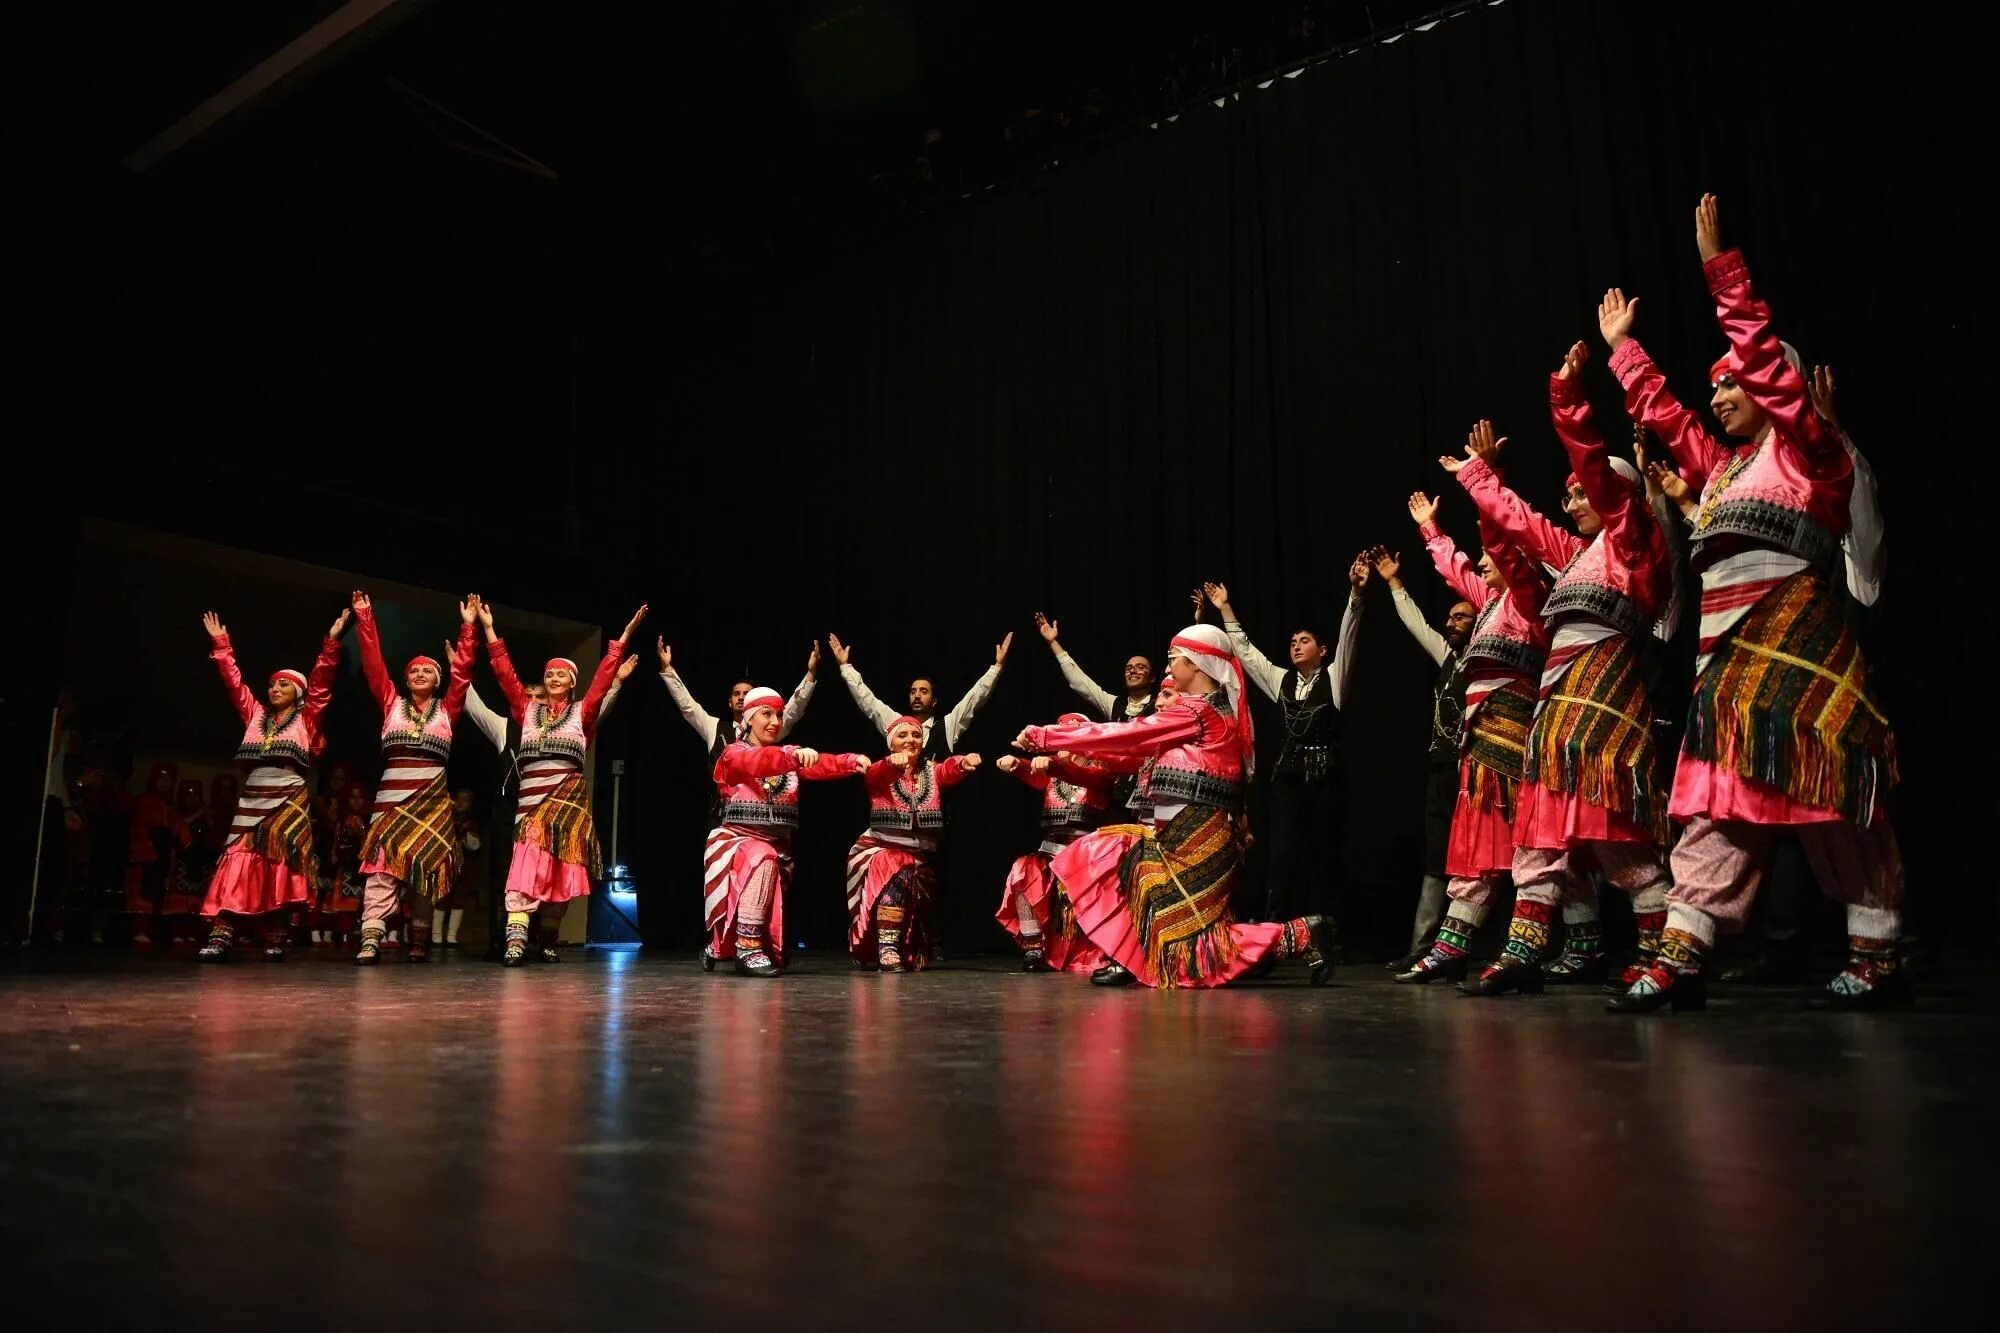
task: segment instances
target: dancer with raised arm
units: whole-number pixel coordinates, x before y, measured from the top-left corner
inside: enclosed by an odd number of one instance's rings
[[[205,962],[224,962],[238,926],[263,922],[266,961],[283,962],[290,912],[313,900],[317,874],[306,776],[327,743],[319,723],[332,697],[332,684],[340,653],[339,638],[352,614],[344,608],[324,637],[310,677],[288,668],[273,672],[261,701],[245,686],[226,626],[212,610],[203,615],[213,658],[244,731],[235,753],[236,765],[245,775],[226,843],[204,896],[200,913],[213,923],[198,957]]]
[[[415,963],[428,960],[433,906],[450,898],[463,863],[446,772],[455,729],[470,682],[479,600],[475,594],[460,604],[461,628],[451,656],[448,684],[437,660],[420,654],[405,665],[406,695],[398,690],[387,673],[370,596],[358,590],[351,595],[365,680],[382,713],[381,745],[385,762],[367,835],[361,850],[361,870],[367,876],[356,965],[376,965],[388,920],[400,907],[409,919],[406,960]]]
[[[1245,710],[1243,669],[1224,630],[1195,624],[1174,637],[1167,654],[1168,673],[1178,694],[1151,716],[1128,722],[1025,728],[1016,739],[1017,749],[1043,753],[1067,752],[1128,762],[1142,761],[1141,796],[1152,804],[1153,820],[1148,826],[1112,825],[1080,838],[1054,856],[1051,868],[1069,898],[1078,928],[1112,960],[1091,977],[1093,984],[1206,988],[1237,981],[1282,959],[1302,961],[1314,986],[1325,983],[1332,969],[1327,923],[1316,915],[1257,925],[1237,924],[1229,907],[1242,852],[1235,821],[1255,766],[1254,729]]]
[[[982,765],[977,753],[934,761],[925,756],[922,721],[905,715],[889,729],[889,754],[865,770],[865,784],[870,799],[869,828],[850,848],[847,869],[848,946],[855,967],[886,972],[923,970],[931,962],[936,855],[944,823],[942,792],[962,782]]]
[[[1482,552],[1476,568],[1436,523],[1437,500],[1417,491],[1406,503],[1439,573],[1465,606],[1479,608],[1452,670],[1464,700],[1456,744],[1456,776],[1445,853],[1447,911],[1429,950],[1396,980],[1418,985],[1437,979],[1463,980],[1472,939],[1515,861],[1514,819],[1549,636],[1541,614],[1549,583],[1538,565],[1489,523],[1481,521]]]
[[[1220,615],[1246,678],[1281,708],[1283,733],[1270,778],[1269,834],[1270,847],[1264,920],[1280,919],[1290,909],[1326,914],[1329,932],[1337,932],[1343,888],[1339,852],[1341,711],[1349,699],[1355,645],[1365,607],[1361,597],[1371,569],[1359,555],[1349,567],[1350,590],[1329,669],[1324,635],[1311,628],[1296,629],[1289,641],[1290,666],[1281,670],[1253,645],[1231,604],[1229,589],[1220,583],[1205,583],[1203,591]]]
[[[1702,496],[1690,540],[1702,598],[1695,693],[1672,790],[1671,814],[1687,826],[1673,853],[1674,883],[1661,955],[1611,1007],[1623,1011],[1700,1007],[1705,999],[1702,970],[1719,930],[1739,931],[1759,886],[1774,829],[1795,830],[1824,892],[1847,905],[1850,960],[1824,992],[1831,1008],[1869,1009],[1907,1003],[1912,995],[1897,954],[1903,886],[1900,856],[1883,802],[1897,779],[1894,737],[1887,718],[1868,692],[1866,664],[1839,586],[1841,541],[1849,529],[1855,468],[1850,452],[1812,404],[1808,386],[1775,334],[1741,252],[1720,245],[1718,202],[1710,194],[1695,209],[1696,242],[1728,351],[1711,369],[1711,407],[1722,430],[1744,444],[1721,442],[1671,394],[1661,373],[1632,334],[1638,302],[1614,287],[1599,305],[1599,323],[1630,412],[1671,449],[1683,478]]]
[[[1013,936],[1023,952],[1023,971],[1038,972],[1054,970],[1089,973],[1104,965],[1105,957],[1076,930],[1067,899],[1050,870],[1052,858],[1071,843],[1107,820],[1110,793],[1126,780],[1120,771],[1100,761],[1088,761],[1066,753],[1023,759],[1009,754],[996,761],[996,767],[1042,794],[1039,824],[1042,841],[1036,850],[1016,858],[1009,870],[996,920]],[[1086,725],[1090,719],[1079,713],[1067,713],[1058,718],[1057,726]]]
[[[712,971],[722,956],[733,956],[737,974],[768,979],[779,975],[784,965],[783,895],[791,870],[790,842],[799,822],[799,782],[856,777],[869,769],[867,758],[854,754],[828,754],[780,743],[785,701],[775,690],[753,686],[744,699],[745,735],[725,748],[712,773],[721,798],[720,824],[709,834],[705,850],[704,913],[711,940],[701,959],[703,971]]]
[[[1517,803],[1513,876],[1517,896],[1507,944],[1500,957],[1461,989],[1477,996],[1540,990],[1549,978],[1542,968],[1558,909],[1565,925],[1565,949],[1555,965],[1557,980],[1600,979],[1603,963],[1596,897],[1587,874],[1594,867],[1610,885],[1630,894],[1641,933],[1641,964],[1664,915],[1668,875],[1661,849],[1667,838],[1663,784],[1655,751],[1646,657],[1657,639],[1670,638],[1675,618],[1673,553],[1664,524],[1673,520],[1652,510],[1637,466],[1611,456],[1592,424],[1579,380],[1588,349],[1576,342],[1549,379],[1551,417],[1572,464],[1564,506],[1578,532],[1558,529],[1501,482],[1494,463],[1505,443],[1485,420],[1473,427],[1463,459],[1441,458],[1492,526],[1523,553],[1561,572],[1541,610],[1551,635]]]
[[[907,713],[900,713],[876,697],[851,661],[852,649],[831,632],[827,636],[828,646],[858,708],[886,736],[902,716],[913,716],[920,722],[924,738],[923,753],[936,760],[954,752],[977,712],[992,692],[1011,647],[1014,634],[1010,631],[994,648],[994,662],[951,710],[940,717],[935,711],[937,696],[932,679],[918,676],[909,683]]]
[[[490,607],[482,603],[476,612],[485,631],[489,659],[515,722],[521,728],[519,800],[513,852],[505,888],[506,922],[502,964],[517,967],[527,959],[531,917],[539,910],[589,895],[591,882],[601,874],[601,856],[583,770],[587,746],[596,733],[605,696],[612,686],[629,641],[648,610],[642,605],[619,637],[609,642],[581,702],[574,695],[579,672],[575,661],[560,657],[549,659],[542,674],[543,699],[531,699],[518,678],[503,639],[495,631]]]
[[[1127,659],[1122,670],[1122,691],[1116,694],[1101,687],[1085,673],[1060,643],[1058,624],[1039,611],[1033,617],[1038,631],[1053,653],[1066,683],[1101,718],[1108,721],[1125,721],[1148,715],[1153,711],[1156,678],[1151,660],[1147,656],[1135,654]]]

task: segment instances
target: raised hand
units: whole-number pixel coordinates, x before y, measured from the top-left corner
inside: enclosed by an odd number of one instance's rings
[[[852,650],[841,641],[837,635],[829,632],[826,637],[827,644],[832,655],[838,665],[845,666],[849,664]]]
[[[1437,497],[1427,497],[1422,491],[1412,492],[1408,499],[1407,506],[1411,517],[1420,527],[1434,522],[1438,501]]]
[[[647,614],[649,609],[647,605],[642,604],[637,610],[617,640],[622,643],[628,643]]]
[[[356,613],[369,613],[372,609],[372,602],[370,598],[363,590],[353,590],[350,595],[350,608]]]
[[[672,651],[670,646],[665,643],[663,636],[657,636],[656,641],[656,654],[660,664],[662,674],[672,672]]]
[[[352,609],[343,609],[329,629],[327,637],[336,639],[340,637],[351,620],[353,613]]]
[[[1588,347],[1581,341],[1577,341],[1568,349],[1556,374],[1561,379],[1573,379],[1579,377],[1589,358]]]
[[[494,619],[490,604],[482,600],[477,604],[477,614],[479,622],[490,634],[494,626]]]
[[[1834,408],[1835,384],[1833,371],[1830,366],[1815,366],[1808,382],[1808,389],[1816,412],[1838,433],[1842,429]]]
[[[1009,631],[1002,640],[995,647],[995,666],[1004,665],[1014,637],[1013,631]]]
[[[996,768],[1003,773],[1012,775],[1022,762],[1018,757],[1011,755],[1005,755],[996,760]]]
[[[1715,195],[1705,192],[1695,211],[1695,227],[1697,244],[1701,259],[1705,262],[1714,258],[1722,253],[1719,228],[1719,204]]]
[[[1644,425],[1634,424],[1634,447],[1635,461],[1644,479],[1650,496],[1656,493],[1665,497],[1678,507],[1686,509],[1691,499],[1691,492],[1685,480],[1659,460],[1648,458]]]
[[[1615,351],[1631,335],[1640,298],[1634,296],[1628,300],[1622,290],[1616,287],[1607,290],[1598,307],[1598,327],[1608,347]]]
[[[474,625],[480,603],[479,594],[473,593],[460,603],[459,607],[462,623],[467,626]]]
[[[1192,618],[1195,623],[1201,622],[1206,604],[1205,594],[1199,586],[1191,592]]]
[[[1225,620],[1234,620],[1230,602],[1229,590],[1225,585],[1211,581],[1202,584],[1202,590],[1209,604],[1213,605]]]
[[[615,671],[615,678],[617,682],[621,683],[627,680],[634,672],[638,664],[639,659],[635,656],[628,656]]]
[[[969,772],[978,770],[983,764],[983,757],[976,753],[972,753],[961,757],[961,768],[965,771]]]
[[[1371,573],[1371,568],[1368,551],[1357,553],[1349,568],[1348,579],[1355,593],[1359,593],[1364,587]]]
[[[819,763],[820,755],[818,751],[809,747],[800,746],[794,752],[795,761],[801,769],[811,767]]]
[[[207,610],[202,617],[202,622],[206,631],[212,639],[226,638],[228,634],[226,626],[217,613]]]
[[[1052,648],[1057,644],[1059,636],[1059,628],[1057,623],[1047,618],[1043,612],[1037,611],[1034,615],[1033,619],[1039,634]]]
[[[1385,547],[1377,546],[1369,553],[1375,572],[1386,582],[1394,582],[1399,577],[1401,557],[1399,553],[1392,554]]]
[[[821,659],[821,651],[819,642],[816,638],[810,645],[807,667],[807,674],[816,678]]]
[[[1508,441],[1508,437],[1497,437],[1490,420],[1482,419],[1477,422],[1468,436],[1466,450],[1469,457],[1476,457],[1486,461],[1491,466],[1496,465],[1496,460]]]

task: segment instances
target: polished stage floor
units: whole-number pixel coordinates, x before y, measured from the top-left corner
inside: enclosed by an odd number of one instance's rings
[[[1804,1013],[1799,990],[1726,993],[1706,1014],[1612,1017],[1593,993],[1485,1001],[1391,986],[1379,967],[1351,967],[1318,992],[1291,977],[1217,994],[1112,992],[975,958],[919,976],[853,975],[839,959],[808,959],[775,984],[700,974],[687,957],[573,952],[564,964],[507,972],[470,958],[358,970],[323,952],[282,965],[18,953],[0,961],[0,1232],[15,1296],[64,1315],[23,1327],[707,1327],[738,1319],[812,1327],[1434,1327],[1585,1330],[1932,1326],[1984,1277],[2000,1018],[1981,973],[1933,981],[1915,1012],[1868,1017]]]

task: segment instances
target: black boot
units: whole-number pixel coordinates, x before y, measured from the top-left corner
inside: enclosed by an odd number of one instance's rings
[[[1706,1006],[1706,979],[1698,972],[1681,972],[1671,967],[1657,963],[1643,972],[1630,990],[1607,1001],[1606,1010],[1617,1013],[1649,1013],[1668,1007],[1677,1012],[1701,1010]]]
[[[1022,970],[1027,973],[1047,972],[1051,970],[1045,959],[1044,951],[1039,944],[1023,950]]]
[[[1448,953],[1435,946],[1409,969],[1395,976],[1393,980],[1398,984],[1422,985],[1437,981],[1462,981],[1468,969],[1468,956],[1455,952]]]
[[[1503,954],[1501,959],[1488,967],[1476,978],[1461,982],[1457,989],[1469,996],[1490,997],[1517,991],[1523,994],[1541,994],[1544,990],[1545,979],[1540,968],[1531,963]]]

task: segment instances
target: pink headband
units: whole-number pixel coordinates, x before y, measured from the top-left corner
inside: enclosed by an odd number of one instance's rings
[[[442,677],[443,671],[439,663],[434,658],[424,655],[419,655],[411,659],[406,665],[405,671],[406,675],[417,666],[424,665],[431,667],[434,672]]]
[[[571,659],[564,657],[555,657],[548,660],[544,669],[544,674],[553,669],[560,669],[568,671],[574,679],[578,674],[577,664]]]
[[[301,673],[292,669],[281,669],[272,673],[269,679],[273,682],[281,679],[289,681],[294,684],[298,691],[302,694],[307,690],[307,678]]]

